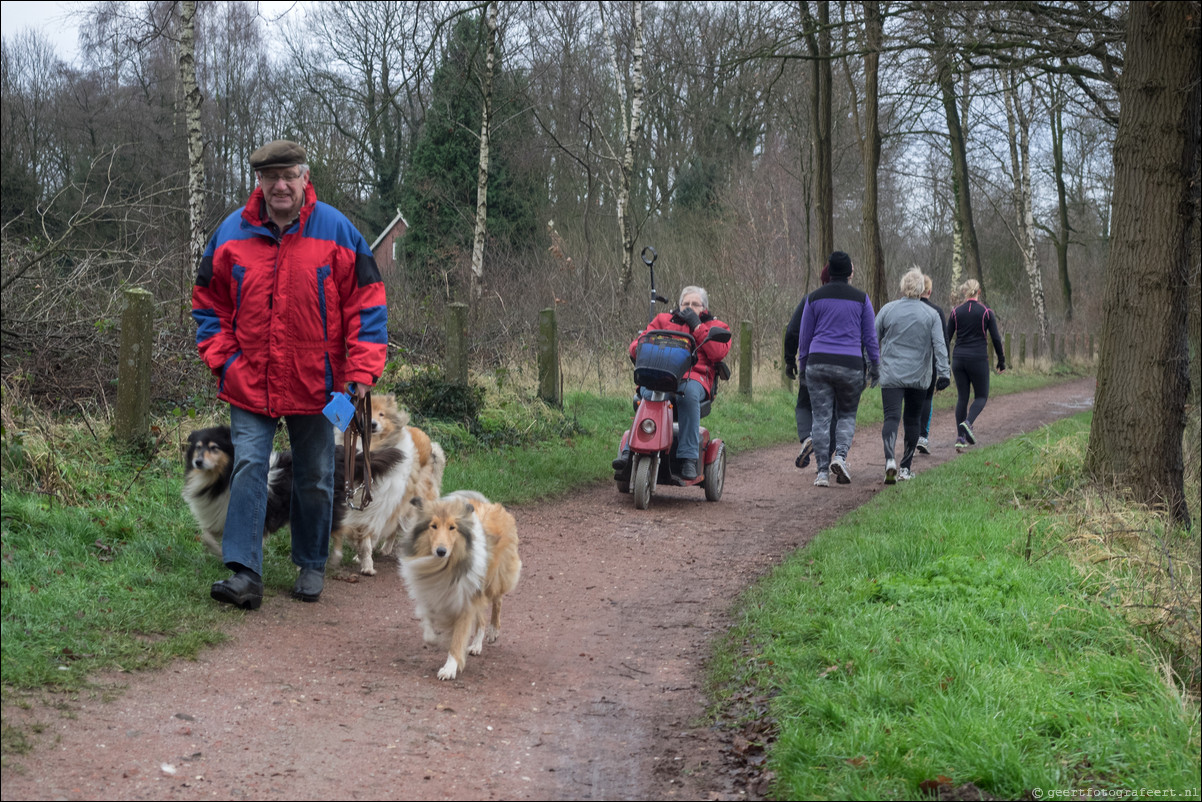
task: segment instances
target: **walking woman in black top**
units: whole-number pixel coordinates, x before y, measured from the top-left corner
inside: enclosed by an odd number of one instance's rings
[[[964,301],[951,312],[947,321],[946,340],[950,343],[954,337],[955,345],[951,363],[951,370],[958,394],[956,409],[957,437],[956,448],[961,449],[976,443],[973,425],[988,400],[990,376],[988,359],[987,336],[992,340],[997,358],[997,369],[1000,374],[1006,369],[1004,348],[993,311],[979,301],[980,285],[975,279],[969,279],[960,286],[959,295]],[[969,406],[970,388],[974,398]]]

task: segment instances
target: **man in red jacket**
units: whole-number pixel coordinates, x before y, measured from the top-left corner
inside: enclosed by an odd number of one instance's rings
[[[211,598],[247,609],[259,608],[262,598],[262,535],[265,520],[272,441],[280,417],[286,420],[293,457],[293,481],[290,516],[293,562],[301,569],[292,596],[307,602],[317,601],[322,592],[333,510],[334,432],[322,412],[332,393],[346,389],[361,397],[375,384],[386,365],[387,313],[383,282],[366,240],[342,213],[316,199],[302,145],[279,139],[263,146],[249,156],[259,184],[244,207],[223,220],[206,248],[192,293],[199,354],[219,381],[219,398],[230,403],[234,464],[222,544],[224,562],[235,575],[212,585]]]

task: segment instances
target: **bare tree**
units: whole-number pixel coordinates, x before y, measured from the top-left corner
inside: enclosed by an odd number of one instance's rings
[[[1032,195],[1030,140],[1030,115],[1021,95],[1022,89],[1015,71],[1005,69],[1002,73],[1004,103],[1008,127],[1008,139],[1015,220],[1014,237],[1018,244],[1027,278],[1042,344],[1047,345],[1048,319],[1036,238],[1036,227]]]
[[[196,3],[192,0],[185,0],[181,6],[181,21],[179,51],[179,69],[184,98],[185,131],[187,140],[188,162],[188,201],[189,225],[187,274],[191,274],[200,263],[205,245],[203,141],[201,127],[201,93],[197,83],[195,53],[196,19]]]
[[[633,217],[631,193],[635,170],[635,154],[643,133],[642,111],[645,85],[643,72],[644,34],[643,0],[635,0],[633,7],[631,86],[628,111],[625,82],[619,67],[616,44],[606,21],[605,2],[600,4],[602,26],[620,102],[622,154],[620,158],[611,150],[611,158],[618,163],[618,184],[616,188],[617,215],[622,246],[622,267],[619,282],[620,289],[626,291],[632,283],[636,232]]]
[[[492,90],[497,31],[497,1],[493,0],[487,6],[485,23],[487,36],[484,71],[481,77],[482,102],[476,216],[472,258],[470,296],[474,302],[480,298],[484,279],[483,261],[485,241],[487,233],[487,203],[489,172],[489,151],[492,110]]]

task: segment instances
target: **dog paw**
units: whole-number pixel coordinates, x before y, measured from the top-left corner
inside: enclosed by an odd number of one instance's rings
[[[488,625],[485,641],[490,644],[495,643],[498,639],[500,630],[490,625]]]
[[[469,654],[477,656],[482,653],[483,641],[483,632],[478,632],[476,636],[470,644],[468,650]]]
[[[456,678],[459,668],[458,663],[453,656],[448,656],[447,660],[443,667],[439,670],[437,675],[440,680],[451,680]]]

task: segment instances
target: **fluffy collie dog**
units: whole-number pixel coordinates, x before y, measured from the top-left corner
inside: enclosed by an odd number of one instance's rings
[[[372,394],[372,433],[371,450],[398,448],[408,459],[408,469],[397,526],[366,530],[343,531],[335,530],[332,546],[332,554],[336,562],[341,562],[344,537],[355,541],[362,574],[375,574],[370,552],[376,550],[385,555],[392,555],[398,534],[411,530],[419,516],[419,509],[410,503],[415,498],[431,503],[439,498],[446,461],[444,450],[418,427],[409,425],[410,418],[407,412],[399,407],[394,395]],[[356,448],[362,449],[360,440]],[[336,438],[343,436],[339,431]]]
[[[182,494],[201,530],[201,539],[208,550],[220,558],[222,554],[221,541],[228,508],[230,482],[234,461],[234,449],[228,425],[194,431],[189,435],[185,449],[185,481]],[[292,478],[292,462],[290,453],[273,452],[269,464],[267,509],[263,537],[281,528],[289,522]]]
[[[347,505],[343,493],[344,463],[342,446],[335,447],[335,486],[332,525],[332,541],[339,544],[346,536],[368,547],[359,551],[362,574],[375,574],[370,545],[386,535],[392,536],[406,512],[412,516],[405,491],[409,484],[410,458],[399,448],[372,449],[373,502],[363,511]],[[201,529],[201,539],[213,554],[222,557],[221,540],[229,503],[230,482],[234,463],[234,449],[228,425],[195,431],[189,435],[185,457],[185,481],[182,493]],[[291,452],[272,452],[269,465],[267,509],[263,537],[289,524],[293,477]],[[359,455],[355,465],[355,482],[362,480],[363,460]]]
[[[448,657],[437,675],[440,680],[454,679],[464,666],[467,654],[480,655],[485,640],[493,644],[499,635],[502,598],[517,585],[521,570],[516,523],[512,515],[503,507],[472,491],[457,491],[433,502],[414,501],[413,506],[420,510],[420,516],[412,529],[402,533],[400,544],[400,573],[421,621],[425,643],[448,649]],[[491,602],[491,619],[486,621],[486,612]]]

